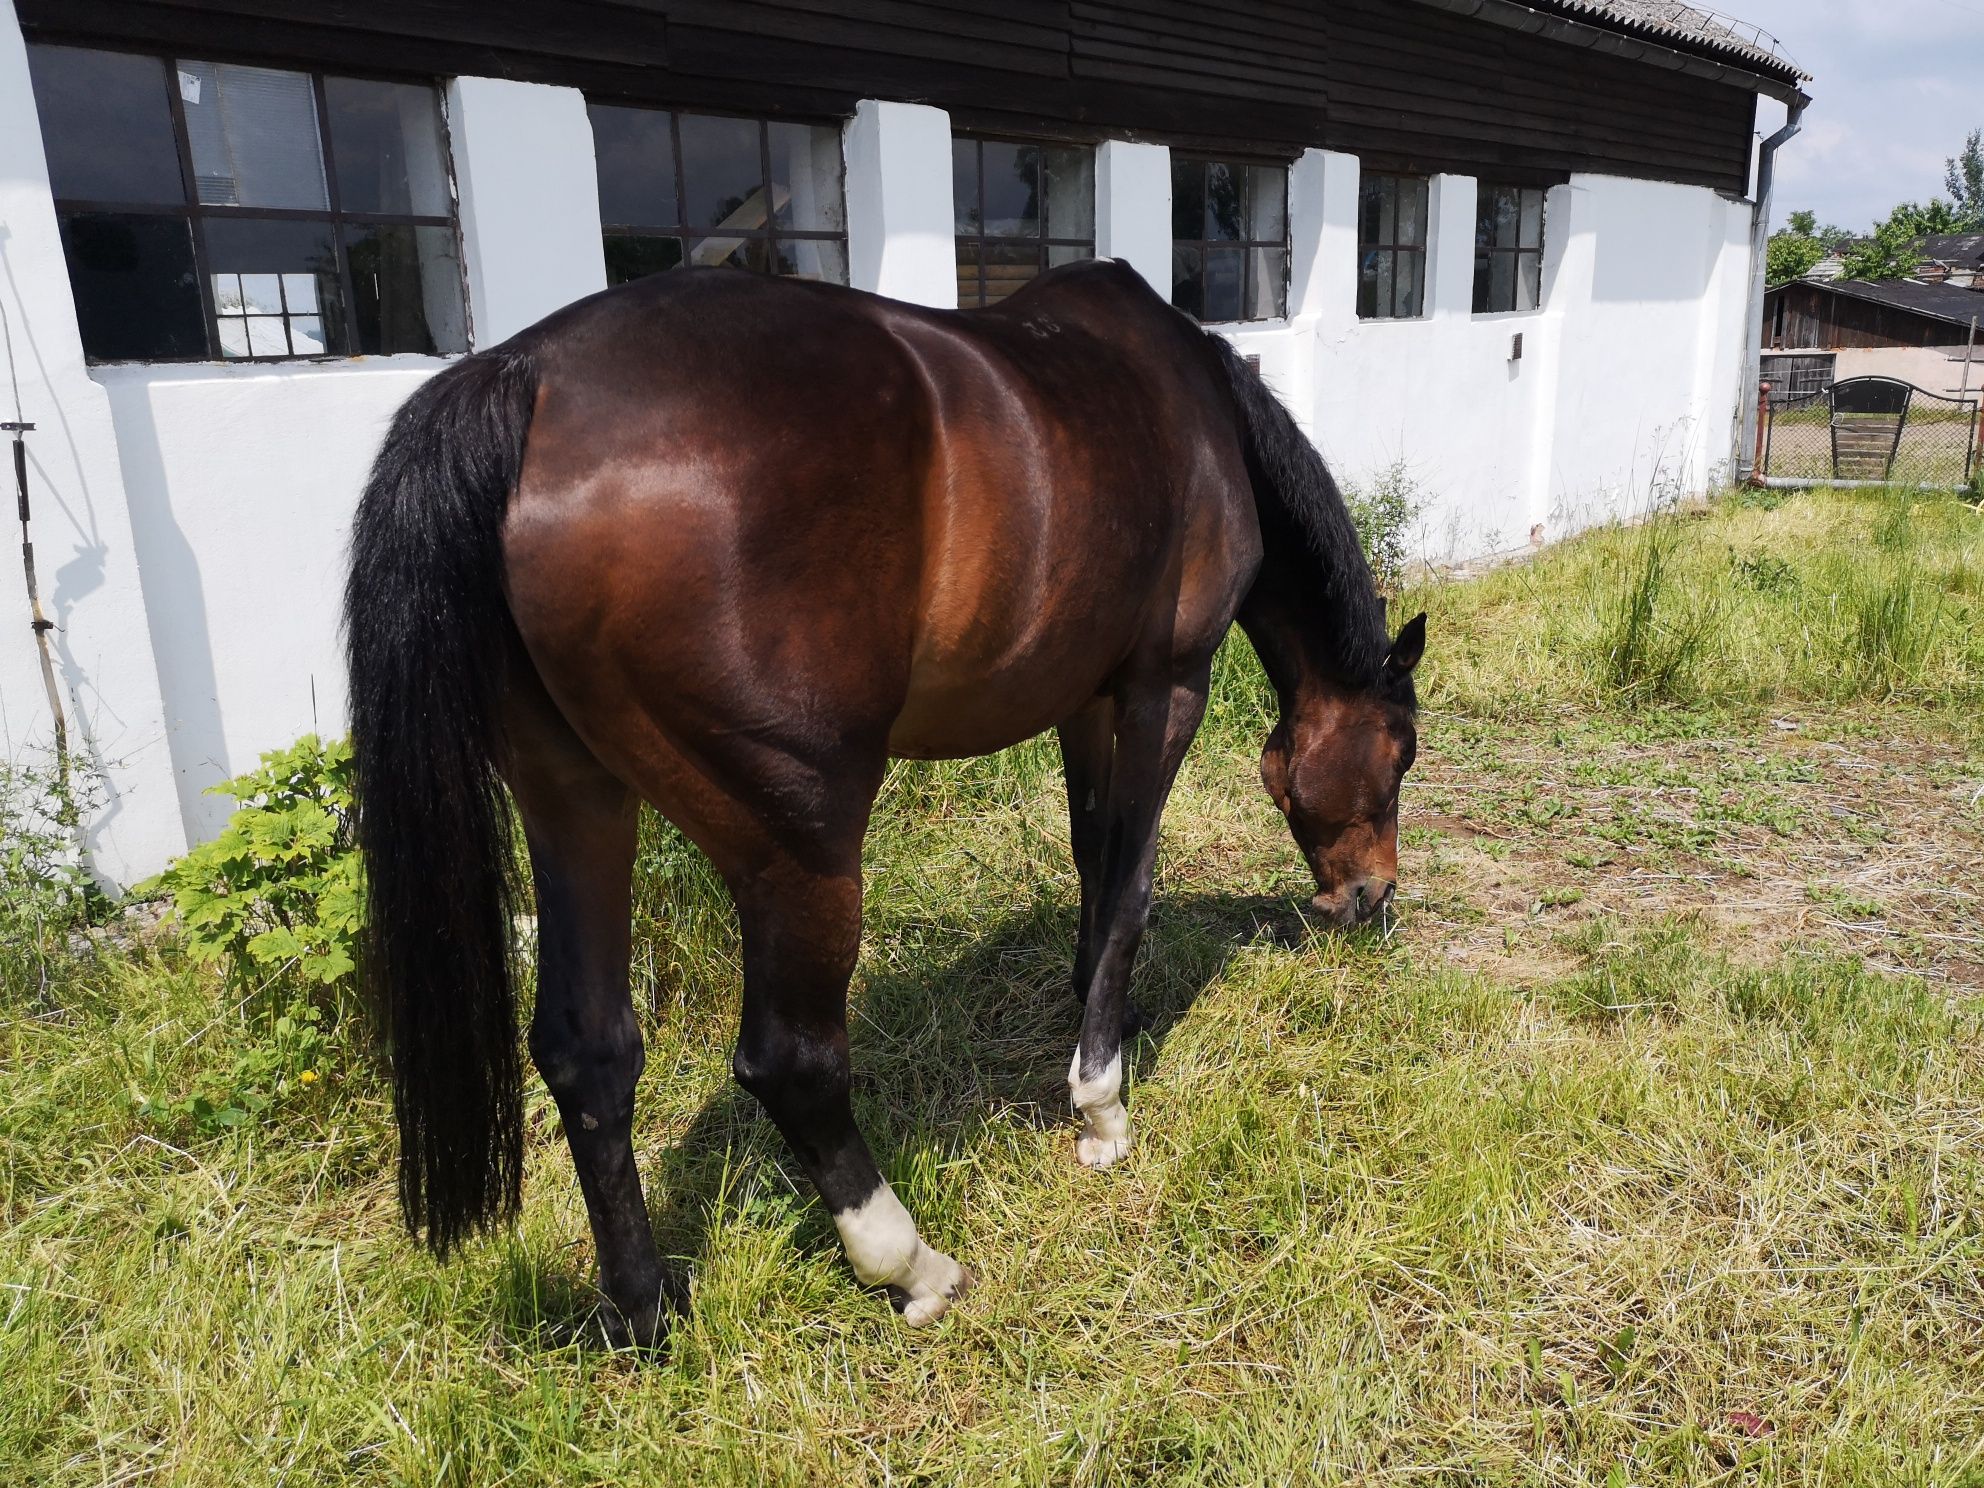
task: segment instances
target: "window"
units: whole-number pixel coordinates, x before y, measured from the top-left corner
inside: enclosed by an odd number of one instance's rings
[[[1478,185],[1473,311],[1478,314],[1537,309],[1540,303],[1541,265],[1544,195],[1540,188],[1488,185]]]
[[[1172,155],[1173,226],[1173,305],[1205,323],[1280,318],[1286,314],[1288,267],[1287,167],[1182,157]]]
[[[84,347],[90,360],[246,360],[372,353],[447,353],[466,349],[466,320],[445,135],[432,86],[36,44],[29,49],[31,72]]]
[[[1413,318],[1424,314],[1428,204],[1427,178],[1390,175],[1366,175],[1360,179],[1358,316],[1362,318]]]
[[[613,286],[685,264],[707,266],[726,264],[766,273],[844,283],[848,282],[840,131],[829,126],[590,103],[608,280]]]
[[[1094,155],[1092,149],[977,138],[953,138],[953,183],[959,306],[966,307],[998,303],[1047,268],[1094,257],[1095,239]]]

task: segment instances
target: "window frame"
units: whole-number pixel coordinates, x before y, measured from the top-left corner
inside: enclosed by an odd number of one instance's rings
[[[782,240],[839,243],[844,271],[851,277],[846,208],[846,165],[844,121],[814,116],[754,113],[585,95],[590,132],[593,106],[667,115],[672,168],[675,224],[668,226],[606,223],[602,212],[600,227],[602,240],[613,237],[640,238],[675,238],[683,244],[682,258],[673,268],[692,267],[691,256],[695,243],[715,236],[767,242],[774,250]],[[769,138],[771,124],[789,124],[833,130],[842,143],[839,180],[841,228],[833,231],[777,227],[777,207],[768,213],[766,226],[758,228],[695,228],[689,222],[680,123],[683,116],[742,120],[754,124],[758,134],[759,187],[770,204],[773,179]],[[740,264],[735,266],[747,272],[758,272]],[[609,270],[609,288],[616,287]],[[767,277],[798,277],[772,273]]]
[[[1390,254],[1392,266],[1393,306],[1397,303],[1398,266],[1401,255],[1410,255],[1417,261],[1417,313],[1403,316],[1391,308],[1377,309],[1368,315],[1359,307],[1355,312],[1358,322],[1395,321],[1412,322],[1427,319],[1431,312],[1427,291],[1429,265],[1430,220],[1433,207],[1432,176],[1406,171],[1379,170],[1359,173],[1357,241],[1357,277],[1354,300],[1360,300],[1367,256],[1374,253]],[[1397,183],[1412,182],[1424,187],[1420,242],[1404,243],[1398,241],[1397,193],[1394,189],[1392,232],[1388,241],[1368,240],[1364,237],[1363,210],[1364,192],[1367,184],[1386,179]]]
[[[1261,316],[1243,316],[1234,320],[1200,321],[1206,325],[1266,325],[1287,321],[1293,269],[1291,193],[1293,162],[1287,158],[1229,153],[1201,153],[1170,150],[1170,182],[1173,192],[1171,247],[1175,274],[1176,250],[1193,247],[1200,252],[1202,269],[1208,249],[1240,250],[1242,263],[1241,300],[1243,311],[1250,302],[1255,280],[1254,249],[1278,250],[1281,254],[1282,272],[1278,312]],[[1198,216],[1201,236],[1181,239],[1175,232],[1177,166],[1182,163],[1204,167],[1215,164],[1238,170],[1244,183],[1250,180],[1253,168],[1271,168],[1281,171],[1282,187],[1281,215],[1282,235],[1278,241],[1246,237],[1235,239],[1210,239],[1203,236],[1206,205],[1203,185]],[[1243,198],[1240,215],[1244,225],[1253,219],[1251,198]],[[1167,302],[1177,305],[1168,293]]]
[[[954,162],[957,144],[971,144],[975,154],[977,192],[975,200],[977,232],[957,231],[955,179],[952,188],[953,260],[960,245],[970,243],[975,249],[978,294],[969,306],[960,295],[958,309],[985,308],[1003,301],[986,298],[987,278],[985,251],[989,245],[1033,245],[1037,250],[1036,276],[1055,266],[1049,262],[1051,248],[1084,249],[1087,260],[1096,258],[1099,238],[1099,200],[1094,197],[1098,148],[1095,143],[1069,139],[1033,137],[954,129],[951,134]],[[997,234],[986,232],[984,146],[988,143],[1032,148],[1039,152],[1035,198],[1039,204],[1041,229],[1037,235]],[[1046,152],[1055,149],[1085,151],[1090,158],[1091,232],[1087,238],[1051,235],[1051,214],[1046,187]]]
[[[1543,308],[1544,290],[1542,272],[1544,245],[1547,232],[1547,189],[1510,181],[1477,179],[1474,281],[1470,301],[1472,315],[1480,316],[1535,313]],[[1512,294],[1518,294],[1525,257],[1535,259],[1536,304],[1526,308],[1514,303],[1506,307],[1483,306],[1478,302],[1492,295],[1494,257],[1498,255],[1514,260],[1510,283]],[[1495,193],[1506,191],[1516,193],[1517,246],[1508,249],[1481,242],[1483,214]],[[1527,246],[1521,242],[1523,197],[1534,192],[1537,202],[1535,243]]]
[[[463,306],[464,350],[432,352],[437,357],[459,357],[473,348],[466,256],[458,209],[444,215],[343,212],[325,88],[326,77],[419,86],[432,92],[440,124],[442,161],[450,203],[459,203],[452,132],[440,80],[432,76],[340,68],[326,69],[244,57],[233,53],[182,56],[150,47],[54,39],[29,42],[45,48],[118,53],[146,58],[160,65],[185,201],[175,205],[53,196],[58,226],[77,214],[107,214],[187,221],[206,346],[202,357],[86,358],[90,365],[238,365],[301,361],[319,363],[350,360],[361,356],[416,355],[421,353],[373,353],[355,349],[262,356],[225,356],[220,350],[220,313],[216,302],[204,228],[205,220],[322,222],[328,229],[333,247],[344,335],[348,342],[356,333],[356,302],[344,226],[445,227],[453,238]],[[320,161],[325,175],[326,209],[271,208],[200,202],[184,102],[174,74],[180,61],[255,67],[300,74],[310,79]]]

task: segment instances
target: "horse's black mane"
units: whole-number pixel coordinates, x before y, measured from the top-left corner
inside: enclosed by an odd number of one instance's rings
[[[1208,331],[1207,336],[1223,362],[1243,422],[1248,465],[1271,562],[1295,563],[1305,597],[1314,596],[1309,633],[1317,656],[1347,688],[1400,692],[1399,701],[1411,702],[1409,676],[1391,673],[1383,664],[1390,649],[1384,607],[1345,501],[1318,451],[1271,388],[1224,338]]]

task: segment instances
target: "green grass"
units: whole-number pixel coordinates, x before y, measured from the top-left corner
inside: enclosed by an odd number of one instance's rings
[[[1301,867],[1254,775],[1271,703],[1244,644],[1222,654],[1208,723],[1173,800],[1137,995],[1155,1021],[1132,1060],[1133,1158],[1104,1175],[1077,1168],[1063,1079],[1077,1024],[1068,985],[1075,892],[1053,746],[1036,742],[987,761],[895,768],[869,845],[868,916],[852,1022],[860,1116],[886,1170],[930,1237],[974,1269],[978,1288],[939,1328],[913,1334],[851,1283],[828,1220],[727,1069],[740,972],[729,913],[699,856],[659,825],[644,833],[635,974],[650,1015],[639,1140],[660,1244],[694,1280],[665,1356],[645,1361],[599,1347],[583,1212],[550,1102],[533,1079],[524,1219],[444,1268],[415,1251],[396,1228],[388,1107],[355,1017],[339,1021],[317,1080],[289,1082],[258,1121],[209,1136],[170,1122],[165,1105],[256,1046],[255,1024],[165,938],[64,954],[15,921],[0,954],[44,970],[0,983],[0,1483],[1274,1483],[1975,1485],[1984,1482],[1984,1036],[1980,1025],[1984,520],[1956,505],[1813,492],[1588,536],[1519,567],[1407,596],[1432,611],[1421,766],[1407,795],[1402,919],[1391,936],[1315,934],[1296,915]],[[1723,888],[1705,901],[1649,889],[1708,877]]]

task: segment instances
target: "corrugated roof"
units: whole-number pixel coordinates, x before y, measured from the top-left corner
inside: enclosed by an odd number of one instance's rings
[[[1622,30],[1730,57],[1801,82],[1811,78],[1790,58],[1776,38],[1760,28],[1706,8],[1673,0],[1543,0],[1544,5]]]
[[[1950,263],[1984,265],[1984,232],[1962,234],[1942,234],[1926,236],[1915,244],[1916,249],[1923,257]]]
[[[1866,281],[1840,279],[1823,281],[1795,281],[1812,289],[1896,308],[1967,329],[1972,317],[1984,317],[1984,292],[1952,285],[1920,283],[1908,280]]]

